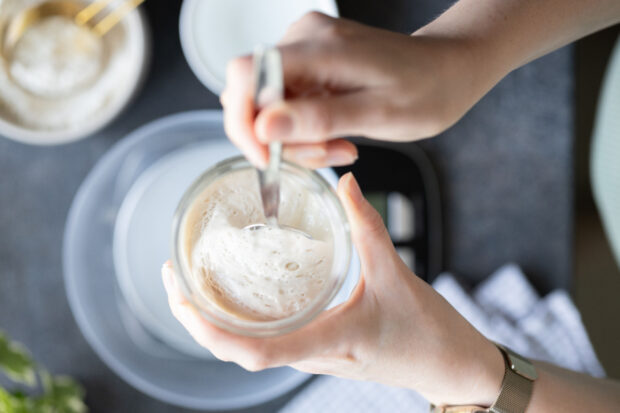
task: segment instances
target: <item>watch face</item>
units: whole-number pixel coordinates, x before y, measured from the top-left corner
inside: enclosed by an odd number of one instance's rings
[[[535,367],[529,361],[518,354],[509,349],[510,348],[502,347],[505,351],[510,365],[510,369],[521,376],[527,379],[532,381],[536,380],[538,376]]]
[[[511,365],[511,369],[515,372],[523,377],[532,381],[537,379],[537,373],[534,366],[530,363],[520,358],[516,357],[509,357]]]

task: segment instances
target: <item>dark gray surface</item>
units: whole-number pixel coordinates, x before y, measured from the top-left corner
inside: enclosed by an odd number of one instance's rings
[[[421,143],[438,167],[444,199],[446,268],[467,276],[473,281],[482,278],[505,261],[516,261],[544,289],[569,285],[571,269],[572,202],[572,66],[570,50],[564,49],[529,65],[508,76],[459,123],[441,137]],[[134,390],[114,375],[97,357],[84,340],[74,321],[67,304],[62,278],[61,249],[65,218],[74,194],[82,180],[100,156],[114,143],[139,125],[167,114],[190,109],[220,107],[217,98],[201,86],[190,71],[182,55],[177,33],[178,1],[152,0],[145,5],[153,30],[153,62],[144,90],[126,113],[107,129],[86,141],[55,148],[30,147],[0,138],[0,323],[0,327],[29,347],[38,360],[55,372],[72,374],[86,386],[89,404],[93,412],[160,412],[185,411],[154,400]],[[450,1],[424,0],[355,1],[338,1],[342,14],[367,23],[400,31],[410,31],[425,23],[448,6]],[[286,398],[252,410],[256,412],[273,412]]]
[[[424,142],[423,147],[428,150],[435,163],[441,179],[446,233],[445,244],[446,268],[476,281],[507,261],[518,262],[539,289],[546,291],[554,287],[569,288],[572,276],[573,199],[573,143],[571,50],[565,49],[550,55],[512,73],[481,101],[454,127],[437,139]]]

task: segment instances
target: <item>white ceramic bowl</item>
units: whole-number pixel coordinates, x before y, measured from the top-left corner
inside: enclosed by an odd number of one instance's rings
[[[200,81],[215,94],[220,94],[225,85],[225,71],[228,61],[235,57],[250,53],[257,44],[276,44],[285,33],[287,27],[306,13],[315,10],[334,16],[339,16],[335,0],[185,0],[182,5],[179,28],[182,47],[186,58],[191,68]]]
[[[150,40],[147,23],[143,14],[139,9],[128,14],[121,23],[127,34],[127,41],[132,53],[135,57],[125,73],[128,79],[124,81],[129,87],[123,89],[117,94],[112,102],[105,106],[105,109],[100,111],[83,123],[74,126],[69,129],[33,129],[15,123],[5,118],[0,113],[0,135],[24,143],[38,145],[53,145],[67,143],[88,137],[111,123],[128,105],[136,94],[143,82],[150,57]]]

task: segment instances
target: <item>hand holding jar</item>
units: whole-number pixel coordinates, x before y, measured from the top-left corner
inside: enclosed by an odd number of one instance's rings
[[[364,198],[353,176],[348,174],[341,178],[338,189],[338,195],[350,224],[352,240],[359,254],[362,268],[360,282],[348,301],[321,314],[309,324],[290,333],[274,337],[260,338],[234,334],[207,321],[187,299],[179,287],[179,282],[170,263],[165,264],[162,271],[171,308],[174,314],[200,344],[207,348],[219,359],[238,363],[246,369],[254,371],[272,367],[288,365],[307,372],[333,375],[357,379],[372,380],[394,385],[414,388],[431,400],[440,403],[456,402],[491,403],[497,394],[503,373],[503,359],[493,344],[482,336],[427,284],[412,273],[398,256],[378,213]],[[460,373],[475,378],[476,385],[472,386],[470,381],[464,381],[451,370],[458,361]]]

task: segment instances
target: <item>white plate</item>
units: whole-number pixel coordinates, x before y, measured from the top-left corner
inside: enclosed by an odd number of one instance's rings
[[[199,80],[215,94],[221,93],[225,84],[225,72],[228,61],[235,57],[250,53],[257,44],[276,44],[285,33],[288,26],[309,11],[320,11],[331,16],[339,16],[335,0],[185,0],[182,5],[179,28],[182,47],[188,63]]]
[[[220,111],[198,111],[169,116],[140,128],[118,143],[100,160],[87,177],[77,193],[68,217],[63,248],[63,261],[68,299],[77,322],[87,340],[101,358],[120,376],[135,387],[155,398],[181,406],[199,409],[238,409],[266,402],[292,390],[310,376],[286,367],[251,374],[234,364],[208,359],[210,355],[195,344],[169,314],[159,272],[161,263],[168,257],[172,215],[179,198],[192,180],[215,162],[237,152],[225,139]],[[337,299],[343,302],[356,284],[359,273],[358,257],[352,262],[350,275]],[[327,177],[334,183],[336,175],[330,171]],[[116,275],[115,266],[121,270]]]

